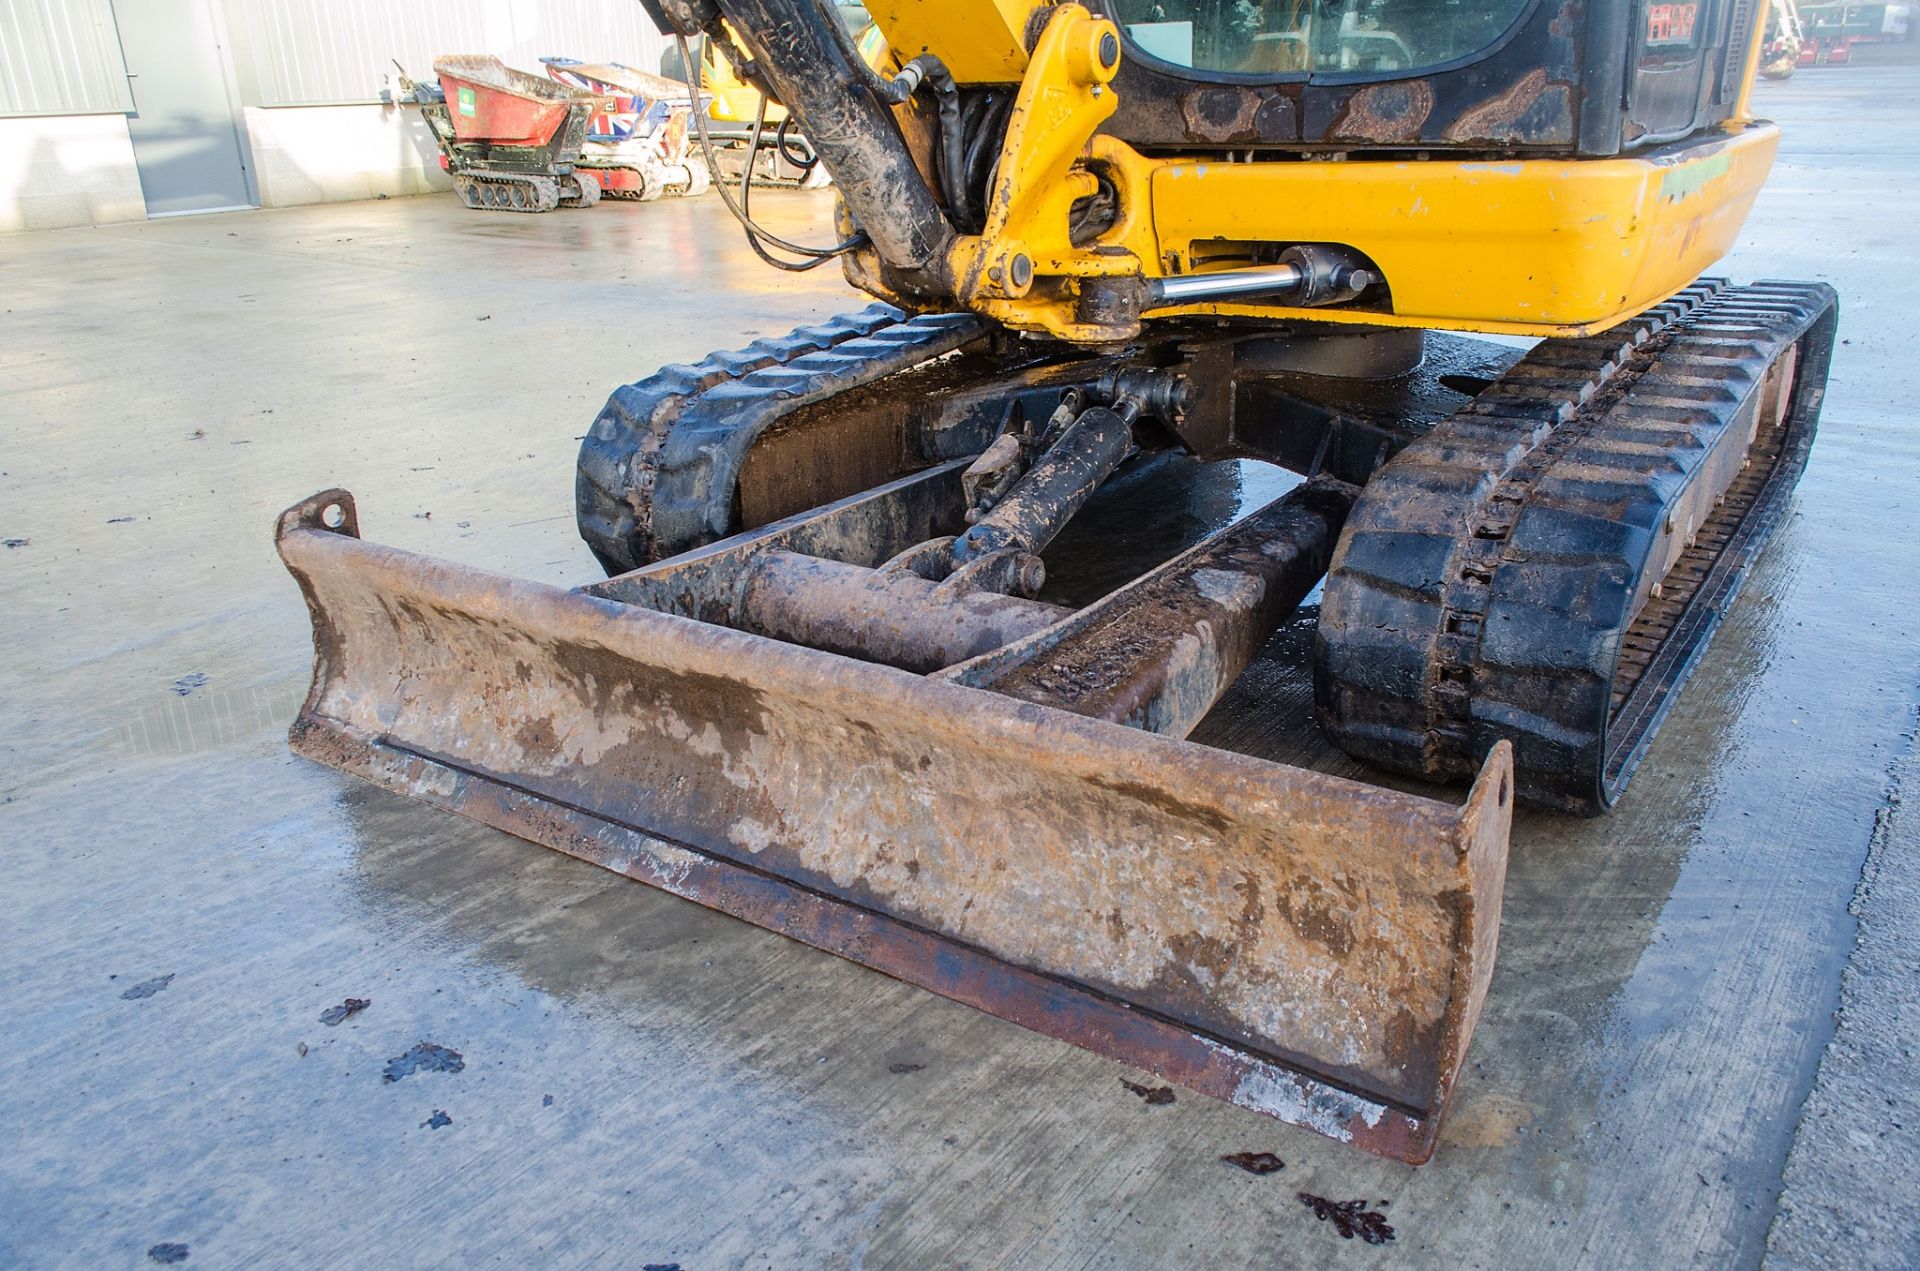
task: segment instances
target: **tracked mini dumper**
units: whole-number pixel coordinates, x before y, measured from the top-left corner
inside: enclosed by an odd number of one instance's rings
[[[433,62],[446,100],[422,106],[422,113],[441,149],[441,164],[453,179],[456,196],[469,208],[537,213],[564,207],[591,208],[603,193],[598,179],[579,167],[591,117],[604,101],[560,83],[510,68],[490,55],[448,55]]]
[[[323,491],[282,515],[277,545],[312,610],[316,674],[291,738],[298,752],[1218,1097],[1410,1163],[1428,1158],[1489,986],[1515,800],[1596,815],[1618,800],[1791,496],[1819,419],[1838,308],[1824,285],[1700,278],[1733,241],[1779,137],[1747,112],[1759,30],[1744,9],[1686,45],[1616,5],[1521,6],[1503,35],[1480,14],[1381,0],[1363,30],[1326,24],[1311,5],[1253,39],[1195,7],[1189,66],[1170,67],[1094,6],[987,0],[883,6],[875,14],[893,48],[929,49],[882,76],[814,0],[647,0],[663,31],[744,43],[729,56],[789,108],[836,179],[846,240],[814,249],[776,239],[730,202],[761,253],[794,269],[842,257],[852,282],[893,302],[655,374],[616,391],[581,444],[577,525],[609,578],[566,591],[366,543],[349,493]],[[1047,590],[1047,547],[1108,478],[1160,451],[1267,462],[1302,478],[1277,499],[1088,604]],[[1194,744],[1187,735],[1324,577],[1312,659],[1317,719],[1330,740],[1382,768],[1466,786],[1457,804]],[[1310,78],[1245,64],[1261,48],[1346,69],[1394,51],[1368,74]],[[1526,351],[1454,331],[1536,336]]]
[[[710,189],[711,179],[705,165],[691,156],[689,121],[694,105],[681,84],[616,63],[596,64],[557,56],[541,58],[552,80],[596,97],[598,104],[590,118],[579,166],[597,181],[605,197],[649,202],[668,195],[696,197]]]

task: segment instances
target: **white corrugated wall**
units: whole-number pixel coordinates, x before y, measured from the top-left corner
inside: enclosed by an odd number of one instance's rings
[[[272,107],[375,101],[395,60],[416,76],[427,77],[434,57],[444,53],[493,53],[516,67],[540,73],[539,57],[556,54],[657,69],[663,41],[634,0],[218,0],[231,29],[243,104]],[[63,115],[125,112],[133,109],[109,0],[0,0],[0,115]]]
[[[415,77],[428,78],[434,57],[448,53],[493,53],[512,65],[540,74],[542,55],[565,55],[592,61],[616,61],[656,70],[663,42],[635,0],[321,0],[224,0],[233,33],[243,99],[248,105],[274,107],[374,101],[396,61]]]
[[[635,0],[192,0],[207,6],[223,36],[244,118],[243,130],[259,202],[270,206],[417,193],[445,187],[434,144],[416,110],[375,104],[395,60],[417,77],[429,77],[434,57],[448,53],[491,53],[538,75],[543,54],[656,68],[664,43]],[[134,219],[144,214],[135,150],[124,115],[133,109],[112,4],[148,4],[154,0],[0,0],[0,231]]]
[[[97,114],[126,112],[133,108],[109,0],[0,0],[0,116]]]

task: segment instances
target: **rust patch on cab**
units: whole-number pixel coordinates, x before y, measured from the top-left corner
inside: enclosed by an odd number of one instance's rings
[[[1259,100],[1254,95],[1229,87],[1203,87],[1186,94],[1180,103],[1189,134],[1197,140],[1219,142],[1251,139]]]
[[[1329,130],[1331,140],[1387,143],[1413,143],[1420,139],[1422,129],[1434,106],[1434,93],[1431,83],[1423,78],[1380,83],[1361,89],[1352,96]]]
[[[1536,68],[1502,93],[1462,112],[1443,134],[1447,142],[1539,143],[1566,139],[1572,133],[1569,85],[1551,81],[1545,68]]]

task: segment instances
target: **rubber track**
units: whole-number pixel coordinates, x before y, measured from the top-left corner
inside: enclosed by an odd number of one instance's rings
[[[456,174],[454,178],[457,197],[470,209],[533,213],[549,212],[562,205],[563,199],[558,178],[516,173],[485,171],[470,171]],[[515,188],[527,189],[530,193],[532,202],[517,206],[509,202],[485,202],[483,190],[490,189],[504,193]]]
[[[583,440],[575,480],[578,531],[610,574],[623,572],[732,534],[733,494],[742,460],[755,439],[781,417],[850,389],[931,361],[986,334],[987,323],[974,314],[906,316],[895,307],[877,302],[863,310],[754,343],[741,350],[711,354],[696,365],[675,364],[615,391]]]
[[[1817,420],[1836,310],[1830,287],[1766,282],[1737,290],[1706,279],[1640,318],[1593,337],[1543,342],[1468,406],[1397,456],[1365,487],[1328,577],[1316,645],[1316,692],[1322,724],[1340,745],[1370,762],[1429,778],[1460,778],[1500,738],[1514,742],[1521,794],[1535,801],[1583,812],[1602,811],[1623,788],[1762,542],[1803,464]],[[1779,355],[1804,337],[1797,389],[1785,429],[1757,439],[1750,463],[1663,586],[1664,597],[1629,613],[1666,515]]]

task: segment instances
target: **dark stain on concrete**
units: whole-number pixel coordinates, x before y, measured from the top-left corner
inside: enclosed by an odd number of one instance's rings
[[[340,1004],[323,1011],[319,1018],[320,1022],[328,1026],[336,1026],[351,1016],[371,1006],[371,1000],[349,997]]]
[[[1321,1222],[1331,1222],[1343,1239],[1359,1238],[1369,1245],[1383,1245],[1396,1239],[1394,1229],[1386,1221],[1384,1215],[1367,1208],[1366,1199],[1335,1201],[1300,1191],[1298,1198]]]
[[[1219,1160],[1255,1175],[1268,1175],[1285,1168],[1285,1162],[1272,1152],[1262,1151],[1260,1152],[1244,1152],[1222,1155]]]
[[[124,1000],[137,1000],[149,998],[168,987],[176,973],[169,973],[162,976],[143,981],[125,990],[120,996]]]
[[[1129,1091],[1138,1096],[1149,1106],[1162,1106],[1176,1102],[1174,1090],[1168,1086],[1150,1087],[1121,1078],[1120,1084]]]
[[[465,1065],[463,1057],[460,1053],[434,1043],[422,1041],[402,1055],[390,1059],[385,1067],[383,1080],[388,1083],[395,1082],[416,1072],[435,1072],[456,1073],[462,1071]]]

